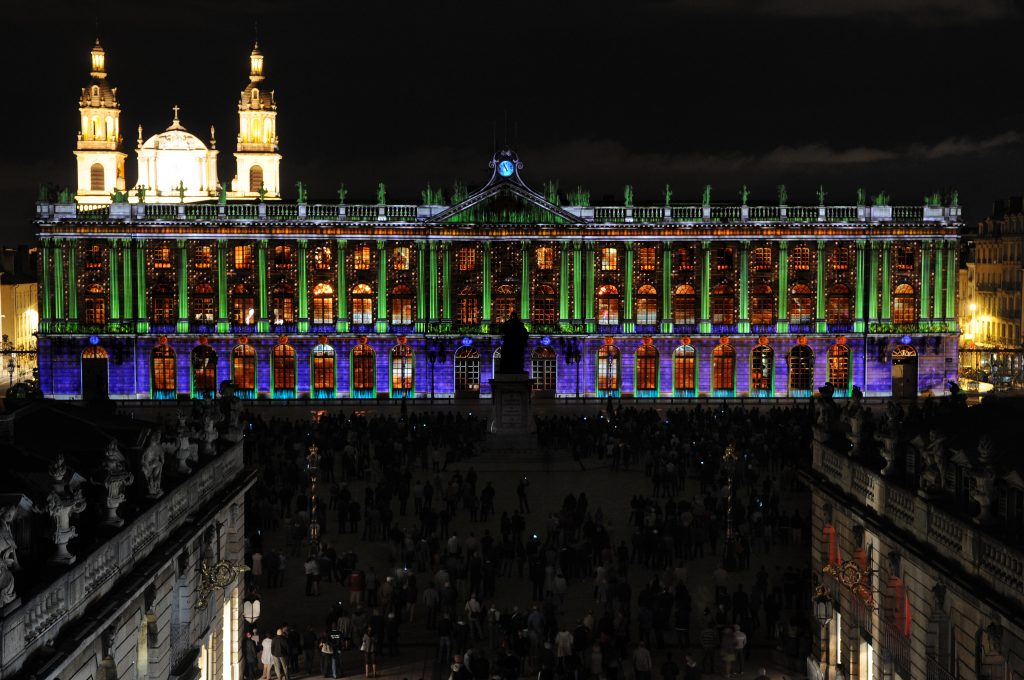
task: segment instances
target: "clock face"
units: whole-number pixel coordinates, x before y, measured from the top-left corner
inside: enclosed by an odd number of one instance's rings
[[[514,166],[512,162],[508,160],[504,160],[499,163],[498,167],[498,171],[500,175],[504,177],[508,177],[512,175],[514,171]]]

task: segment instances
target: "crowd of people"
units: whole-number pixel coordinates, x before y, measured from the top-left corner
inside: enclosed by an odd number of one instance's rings
[[[431,640],[433,672],[455,680],[513,678],[536,673],[541,680],[691,679],[712,672],[728,676],[748,671],[751,645],[765,646],[795,665],[809,653],[811,641],[806,613],[813,581],[810,570],[786,566],[782,553],[805,554],[810,538],[806,516],[785,501],[797,487],[796,470],[809,459],[810,411],[804,407],[766,410],[697,407],[660,413],[653,409],[612,409],[602,414],[537,418],[540,448],[572,456],[585,471],[600,469],[611,476],[643,472],[651,491],[621,496],[621,507],[606,510],[587,497],[586,472],[571,476],[585,487],[532,506],[529,477],[482,479],[472,464],[483,447],[484,421],[455,413],[408,414],[403,417],[323,415],[314,423],[250,416],[245,455],[263,473],[249,502],[248,575],[253,588],[281,588],[287,571],[305,574],[305,595],[320,606],[324,618],[301,629],[282,625],[271,637],[249,630],[244,645],[247,678],[283,678],[302,668],[331,677],[354,674],[351,657],[361,655],[360,673],[375,677],[380,659],[398,660],[405,639]],[[319,451],[318,503],[310,503],[308,449],[314,443]],[[309,541],[309,524],[316,517],[320,540]],[[722,456],[729,445],[736,460]]]

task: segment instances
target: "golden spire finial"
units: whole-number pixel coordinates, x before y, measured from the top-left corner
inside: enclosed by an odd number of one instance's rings
[[[105,52],[97,36],[95,43],[91,51],[91,75],[95,78],[106,78],[105,67]]]

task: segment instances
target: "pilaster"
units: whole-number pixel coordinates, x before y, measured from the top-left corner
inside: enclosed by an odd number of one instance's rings
[[[749,304],[749,255],[750,241],[743,241],[741,245],[740,254],[739,277],[739,314],[738,333],[750,333]]]
[[[217,293],[218,297],[217,312],[217,333],[228,333],[230,330],[230,325],[228,317],[228,292],[226,267],[227,253],[227,242],[223,239],[219,239],[216,246],[217,260]]]
[[[944,318],[949,332],[956,332],[957,328],[957,316],[956,312],[957,296],[957,240],[948,240],[946,244],[948,252],[946,272],[946,278]]]
[[[343,239],[337,239],[336,245],[337,303],[336,328],[338,332],[348,332],[350,327],[347,308],[347,304],[348,294],[346,276],[347,250],[347,241]]]
[[[439,275],[437,255],[438,241],[429,241],[429,282],[430,287],[429,292],[429,320],[436,323],[440,319],[438,304],[438,295]],[[449,283],[445,281],[446,287]]]
[[[427,306],[426,297],[426,286],[429,279],[426,267],[426,259],[427,241],[416,241],[417,270],[417,301],[415,319],[415,328],[417,332],[422,333],[426,331]]]
[[[121,255],[123,271],[123,309],[122,318],[127,321],[132,322],[135,318],[133,301],[134,303],[133,275],[132,266],[133,262],[132,253],[132,241],[129,239],[121,239]]]
[[[882,321],[886,323],[891,322],[891,271],[890,256],[891,244],[888,242],[883,242],[881,246],[882,252],[882,288],[881,313]]]
[[[569,244],[566,242],[562,242],[559,258],[559,320],[560,324],[568,323],[569,319],[568,278],[568,252]]]
[[[68,282],[68,293],[67,302],[69,319],[76,323],[78,319],[78,281],[77,276],[78,248],[74,242],[70,242],[67,264],[68,274],[67,278]]]
[[[48,328],[52,320],[51,314],[52,310],[52,305],[51,301],[52,291],[50,259],[53,254],[52,240],[48,238],[41,239],[42,248],[41,281],[42,286],[41,325],[42,328]]]
[[[520,302],[520,319],[527,323],[530,318],[530,241],[524,239],[521,243],[521,265]]]
[[[923,322],[927,321],[931,315],[931,307],[929,303],[929,296],[931,279],[930,268],[930,262],[933,248],[931,242],[922,240],[920,248],[921,255],[920,274],[920,299],[919,320]]]
[[[625,270],[624,281],[625,285],[624,296],[624,306],[622,318],[622,332],[627,333],[635,332],[634,284],[633,276],[634,272],[634,245],[632,241],[625,244]]]
[[[945,317],[943,307],[943,298],[944,274],[943,270],[944,260],[944,255],[941,241],[934,241],[930,244],[934,252],[935,261],[934,284],[934,301],[932,319],[936,321],[940,321]],[[922,290],[926,284],[926,282],[922,282]]]
[[[672,301],[673,297],[672,280],[672,259],[674,247],[672,242],[663,242],[662,247],[662,291],[661,298],[662,304],[661,327],[660,329],[662,333],[671,333],[673,324]]]
[[[826,319],[826,278],[825,274],[826,256],[826,242],[822,240],[818,240],[816,254],[816,287],[815,291],[816,299],[816,305],[815,318],[816,332],[821,333],[827,332]]]
[[[868,324],[877,322],[879,318],[878,283],[879,274],[878,253],[880,244],[876,241],[869,241],[870,251],[870,262],[868,270],[869,293],[868,298]]]
[[[66,319],[64,311],[64,288],[63,239],[55,239],[53,252],[54,264],[53,279],[54,277],[54,318],[58,321],[63,321]],[[77,286],[76,282],[72,282],[72,286]],[[72,244],[72,248],[76,247]],[[77,317],[74,321],[78,321]]]
[[[377,240],[377,251],[378,274],[377,289],[377,298],[375,326],[375,331],[379,333],[383,333],[387,332],[388,326],[387,303],[387,259],[386,242],[383,240]]]
[[[266,258],[268,243],[267,239],[260,239],[257,243],[257,256],[258,300],[258,311],[257,332],[269,332],[268,303],[268,290]],[[260,203],[261,206],[266,204]]]
[[[136,320],[136,333],[149,333],[149,322],[147,308],[146,291],[145,242],[136,239],[133,243],[133,255],[135,260]]]
[[[573,306],[572,317],[577,323],[584,319],[582,304],[582,282],[583,276],[582,253],[581,249],[583,244],[579,241],[573,242]]]
[[[453,319],[452,308],[452,298],[453,294],[451,274],[451,248],[449,243],[445,242],[442,246],[443,284],[443,309],[442,311],[444,320],[450,323]]]
[[[187,333],[189,329],[188,314],[188,267],[187,248],[188,244],[187,240],[177,240],[178,256],[178,275],[177,279],[178,295],[178,310],[177,331],[180,333]]]
[[[117,321],[121,319],[120,266],[120,261],[118,255],[119,239],[110,239],[108,242],[108,267],[109,283],[110,313],[108,317],[108,321]]]
[[[300,239],[297,243],[297,284],[298,306],[298,321],[297,328],[300,333],[309,332],[308,295],[307,270],[308,266],[307,257],[308,241],[304,239]]]
[[[481,244],[482,248],[482,299],[481,322],[485,328],[489,325],[492,319],[492,262],[491,241],[486,241]]]
[[[864,301],[865,295],[864,287],[865,283],[865,260],[864,256],[865,240],[856,240],[856,268],[855,272],[856,280],[855,296],[854,319],[854,332],[864,332],[866,328],[865,309]]]
[[[701,266],[700,289],[700,310],[699,333],[711,333],[710,302],[710,241],[705,240],[701,242]]]
[[[780,333],[787,333],[789,330],[788,313],[788,298],[789,294],[788,279],[788,241],[779,241],[778,270],[778,316],[776,324],[776,330]]]
[[[584,287],[585,299],[585,325],[587,332],[596,332],[596,321],[594,312],[595,302],[595,251],[593,242],[585,242],[584,267],[585,283]]]

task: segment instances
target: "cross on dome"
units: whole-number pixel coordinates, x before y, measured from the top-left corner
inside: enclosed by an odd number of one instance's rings
[[[180,107],[177,105],[172,106],[173,115],[173,119],[172,123],[167,130],[176,129],[183,129],[179,119],[179,115]]]

